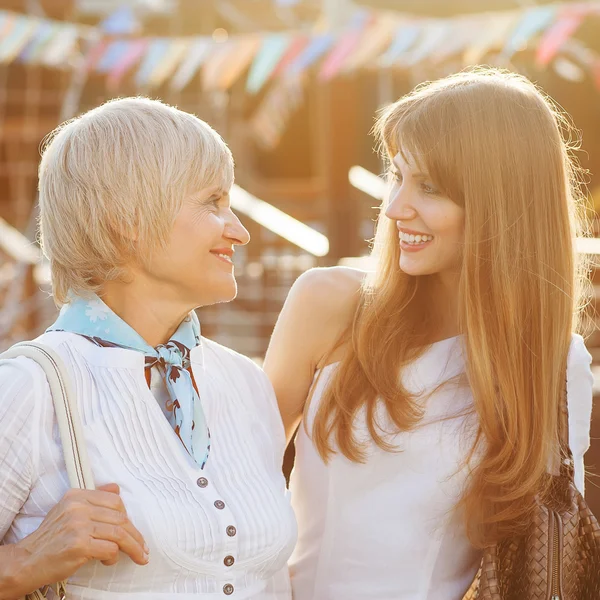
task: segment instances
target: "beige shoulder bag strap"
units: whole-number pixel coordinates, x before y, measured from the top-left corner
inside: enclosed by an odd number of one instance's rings
[[[66,468],[71,488],[87,489],[91,490],[95,489],[92,473],[89,462],[75,397],[70,382],[69,375],[61,358],[53,349],[38,343],[29,341],[16,344],[8,350],[0,355],[0,360],[15,358],[21,356],[34,360],[44,371],[49,384],[61,440]],[[26,596],[26,600],[43,600],[50,597],[50,591],[54,591],[59,599],[64,600],[66,596],[66,582],[60,582],[52,586],[46,586]]]

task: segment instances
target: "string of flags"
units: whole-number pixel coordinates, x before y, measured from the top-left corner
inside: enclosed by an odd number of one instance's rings
[[[85,66],[89,71],[105,75],[109,88],[115,91],[127,75],[144,92],[167,84],[171,90],[181,90],[200,73],[201,86],[205,91],[226,90],[247,74],[245,85],[248,93],[256,94],[271,80],[291,77],[296,80],[309,70],[314,70],[320,83],[363,69],[409,68],[423,62],[440,63],[451,56],[460,56],[466,65],[478,62],[489,52],[497,52],[505,61],[524,47],[533,47],[537,64],[543,68],[553,61],[587,18],[600,16],[600,1],[582,3],[536,6],[519,10],[476,14],[443,19],[415,18],[393,13],[357,11],[342,31],[271,32],[231,36],[218,40],[208,36],[184,37],[145,37],[139,35],[140,27],[130,9],[123,9],[95,28],[83,25],[49,20],[0,10],[0,63],[18,62],[70,69],[78,53],[85,53]],[[600,71],[600,60],[594,52],[585,55],[593,63],[584,65],[593,73]]]

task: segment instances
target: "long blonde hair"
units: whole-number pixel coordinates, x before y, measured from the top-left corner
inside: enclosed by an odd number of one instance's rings
[[[469,460],[477,449],[479,458],[459,506],[467,516],[467,531],[472,543],[481,548],[518,531],[529,515],[534,495],[544,490],[545,476],[556,445],[559,401],[564,395],[566,362],[572,333],[577,327],[587,270],[574,250],[574,238],[582,233],[582,209],[579,172],[572,156],[571,126],[555,105],[524,77],[499,70],[478,68],[422,85],[381,112],[374,131],[388,159],[400,152],[408,152],[423,164],[436,186],[465,209],[465,241],[459,285],[459,324],[466,357],[466,375],[480,424]],[[398,371],[421,354],[435,337],[436,322],[428,290],[431,277],[412,277],[399,270],[399,248],[396,226],[381,209],[373,251],[377,262],[376,272],[365,283],[353,323],[344,334],[348,349],[326,390],[311,430],[314,444],[325,461],[337,450],[354,462],[364,461],[364,449],[354,437],[353,426],[358,410],[364,408],[371,437],[381,448],[392,450],[377,419],[376,407],[382,403],[395,427],[404,432],[416,426],[422,415],[414,399],[398,382]]]

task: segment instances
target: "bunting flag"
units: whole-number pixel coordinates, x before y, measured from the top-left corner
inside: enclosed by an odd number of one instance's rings
[[[85,68],[88,73],[95,70],[107,51],[110,43],[106,38],[101,38],[93,41],[85,55]]]
[[[510,58],[516,52],[526,45],[536,34],[546,29],[554,22],[557,12],[557,6],[544,6],[536,7],[526,10],[522,17],[521,16],[502,49],[502,53],[506,58]]]
[[[278,77],[285,73],[290,65],[296,60],[305,49],[311,41],[310,37],[304,34],[300,34],[292,40],[289,47],[282,57],[279,63],[273,73],[273,77]]]
[[[239,77],[250,65],[260,46],[260,38],[256,36],[229,40],[221,44],[221,48],[208,58],[203,67],[203,84],[205,91],[228,90]]]
[[[38,61],[42,52],[48,43],[55,38],[60,30],[60,26],[56,23],[44,20],[40,24],[36,33],[30,40],[28,44],[24,48],[18,58],[19,61],[28,64],[34,64]]]
[[[594,63],[591,68],[591,73],[597,90],[600,92],[600,56]]]
[[[175,91],[180,91],[186,87],[196,74],[205,60],[212,50],[213,46],[213,41],[209,38],[198,38],[193,41],[187,57],[181,63],[171,81],[171,88]]]
[[[302,103],[304,90],[303,75],[297,76],[288,76],[276,81],[266,94],[264,99],[250,121],[250,128],[253,133],[253,138],[259,146],[266,150],[271,150],[278,145],[290,119]]]
[[[413,48],[406,53],[401,59],[401,64],[407,66],[412,66],[428,58],[435,50],[443,45],[447,38],[453,34],[453,27],[446,21],[442,20],[436,21],[432,20],[427,23],[423,29],[422,34]]]
[[[28,43],[32,38],[36,30],[40,24],[38,20],[23,16],[18,16],[13,20],[9,35],[2,38],[0,42],[0,62],[7,63],[12,62]]]
[[[585,12],[581,10],[571,10],[567,7],[558,17],[558,19],[544,34],[538,46],[536,54],[536,61],[539,66],[546,66],[558,52],[563,44],[572,36],[582,23],[585,17]]]
[[[160,63],[153,71],[148,80],[149,85],[153,87],[158,87],[164,83],[175,71],[179,66],[188,52],[192,43],[190,39],[175,39],[170,44],[165,54],[162,58]]]
[[[128,35],[132,35],[139,31],[141,27],[132,7],[126,6],[118,9],[107,17],[104,21],[100,23],[99,27],[102,31],[111,36]]]
[[[82,36],[80,29],[75,25],[68,24],[62,27],[54,39],[47,44],[39,61],[46,66],[55,67],[64,66],[68,59],[73,54],[78,42]]]
[[[372,22],[362,36],[358,45],[349,55],[345,61],[341,70],[344,73],[352,72],[361,68],[375,66],[376,59],[384,50],[390,46],[394,34],[398,27],[398,23],[390,18],[388,19],[377,19]]]
[[[141,60],[145,53],[148,46],[148,41],[144,39],[139,40],[131,40],[127,42],[127,48],[124,53],[113,66],[107,78],[107,83],[108,89],[114,92],[118,89],[122,79],[129,70]]]
[[[250,93],[254,94],[260,91],[263,86],[272,74],[290,46],[291,39],[288,34],[272,34],[264,39],[258,52],[255,57],[250,70],[246,86],[246,90]]]
[[[436,45],[435,43],[429,55],[430,60],[435,63],[440,63],[452,56],[461,54],[467,49],[472,38],[472,32],[479,24],[478,19],[471,16],[467,16],[456,20],[455,26],[444,34],[442,40]]]
[[[284,72],[284,75],[288,75],[292,77],[297,77],[314,63],[324,54],[328,51],[335,41],[335,36],[330,33],[316,35],[287,67]]]
[[[343,35],[337,44],[324,60],[318,75],[319,80],[324,82],[333,78],[342,68],[346,60],[358,46],[363,33],[369,22],[369,14],[365,12],[361,11],[356,16],[351,25],[350,31]]]
[[[136,74],[135,81],[138,86],[146,88],[154,70],[159,65],[168,49],[170,42],[170,40],[166,38],[157,38],[150,41],[143,59]]]
[[[311,68],[315,71],[319,81],[326,82],[337,76],[367,68],[383,69],[398,68],[413,70],[422,65],[441,65],[451,57],[457,57],[464,65],[476,64],[487,58],[493,63],[508,64],[515,53],[527,47],[534,50],[538,67],[546,67],[560,54],[565,59],[555,70],[574,82],[579,76],[576,57],[571,67],[566,47],[584,21],[589,18],[600,19],[600,0],[527,7],[504,12],[473,14],[442,19],[419,17],[408,18],[404,15],[360,9],[349,15],[346,26],[338,30],[293,31],[247,35],[230,35],[226,43],[207,37],[139,37],[140,24],[135,11],[130,7],[119,8],[96,27],[59,21],[0,10],[0,63],[8,64],[16,60],[24,64],[35,64],[53,68],[73,68],[80,61],[72,60],[83,54],[85,69],[104,75],[109,90],[116,91],[124,77],[133,70],[133,83],[143,91],[168,84],[173,91],[183,90],[201,71],[200,80],[205,90],[227,90],[247,72],[246,89],[252,95],[262,90],[267,83],[299,78]],[[275,99],[291,95],[294,85],[283,82]],[[293,0],[280,0],[280,6],[293,4]],[[593,68],[591,63],[585,63],[584,68]]]
[[[480,25],[474,33],[473,39],[470,42],[464,53],[463,58],[465,64],[478,64],[490,51],[498,48],[502,48],[508,35],[515,26],[519,16],[512,13],[491,13],[486,15]]]
[[[95,66],[96,70],[101,73],[106,73],[111,71],[127,52],[130,44],[129,40],[117,40],[107,45],[103,54],[98,60]]]
[[[390,67],[395,64],[397,60],[415,44],[422,32],[422,27],[416,23],[409,23],[400,25],[392,42],[390,47],[380,59],[379,63],[381,67],[386,68]]]

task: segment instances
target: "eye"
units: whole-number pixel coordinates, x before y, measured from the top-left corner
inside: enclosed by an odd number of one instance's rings
[[[425,194],[435,195],[439,193],[437,189],[430,184],[425,182],[421,183],[421,188]]]
[[[395,169],[392,169],[391,171],[391,175],[395,181],[401,183],[403,179],[401,172]]]
[[[214,195],[216,196],[212,196],[207,202],[216,208],[219,208],[220,202],[222,197],[218,195]]]

